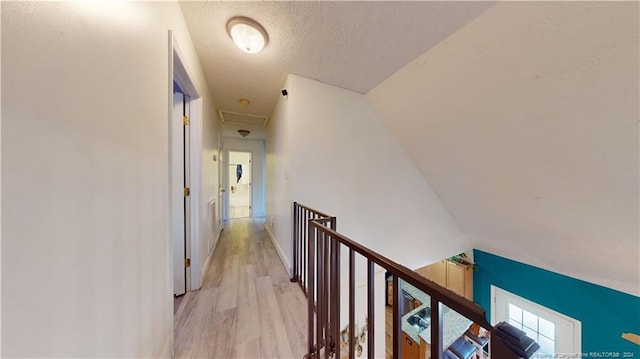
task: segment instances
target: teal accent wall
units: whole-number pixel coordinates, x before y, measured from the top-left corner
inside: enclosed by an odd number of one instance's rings
[[[474,273],[474,301],[483,307],[487,312],[487,320],[491,318],[490,307],[490,286],[493,285],[580,321],[582,325],[582,351],[585,357],[616,357],[614,356],[597,356],[613,352],[619,358],[629,357],[640,358],[640,346],[621,338],[621,334],[629,332],[640,335],[640,298],[624,293],[511,260],[479,250],[474,250],[474,261],[477,265],[477,269]]]

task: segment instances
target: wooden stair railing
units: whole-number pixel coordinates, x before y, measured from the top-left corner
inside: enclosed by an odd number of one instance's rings
[[[486,319],[485,310],[471,301],[454,293],[404,266],[352,240],[336,231],[336,217],[330,216],[301,204],[293,202],[293,239],[294,259],[292,282],[298,282],[308,297],[308,352],[304,358],[334,357],[340,359],[341,267],[341,254],[344,250],[348,255],[348,350],[349,358],[354,359],[356,354],[355,316],[356,254],[366,259],[367,315],[367,330],[368,334],[367,353],[369,358],[376,358],[375,347],[375,317],[374,302],[375,284],[374,278],[376,265],[381,267],[392,275],[393,287],[393,316],[393,359],[402,358],[401,336],[402,332],[399,307],[402,297],[399,281],[403,281],[430,296],[431,318],[430,328],[431,340],[431,359],[443,359],[443,335],[442,304],[488,331],[490,336],[489,357],[493,359],[508,359],[517,357],[507,353],[511,353],[500,340],[495,340],[491,333],[494,329]],[[501,354],[491,357],[491,350]],[[377,357],[385,357],[383,352]]]

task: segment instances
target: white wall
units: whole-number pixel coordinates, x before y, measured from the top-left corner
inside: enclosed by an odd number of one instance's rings
[[[410,268],[417,268],[471,248],[435,194],[424,180],[397,142],[393,139],[363,95],[290,74],[286,86],[290,95],[280,99],[267,127],[267,227],[288,270],[292,262],[291,228],[292,224],[292,200],[338,217],[338,231]],[[358,283],[357,297],[359,326],[364,326],[366,314],[364,279],[366,275],[365,263],[357,255],[356,268]],[[376,287],[376,306],[383,314],[385,288],[384,271],[379,271]],[[376,353],[384,353],[384,331],[378,331],[376,338]],[[346,306],[342,306],[342,329],[348,322]],[[377,315],[376,328],[384,327],[384,315]],[[344,251],[342,268],[346,268],[347,253]],[[341,295],[346,296],[346,286]]]
[[[223,142],[224,150],[227,154],[231,151],[243,151],[252,153],[252,199],[253,203],[252,214],[253,217],[265,217],[265,144],[263,140],[256,140],[229,138],[224,137]],[[225,161],[226,167],[228,171],[228,161]],[[226,211],[228,212],[228,205]],[[229,218],[228,215],[224,217]]]
[[[501,2],[381,83],[367,95],[387,126],[401,143],[475,247],[519,261],[636,295],[640,295],[638,208],[639,43],[638,2]]]
[[[439,200],[400,146],[391,136],[363,95],[297,76],[291,75],[286,86],[289,96],[281,99],[268,127],[267,156],[267,171],[271,182],[268,186],[268,203],[274,203],[273,207],[267,206],[267,219],[275,222],[275,235],[284,252],[291,262],[291,202],[285,209],[283,203],[275,204],[274,193],[269,192],[269,188],[280,188],[282,192],[290,191],[291,198],[311,207],[338,217],[338,230],[347,236],[409,267],[417,268],[448,256],[468,250],[470,246]],[[290,183],[286,175],[287,170],[290,176]]]
[[[2,223],[2,357],[170,357],[173,332],[173,306],[170,276],[168,169],[169,63],[168,30],[172,29],[204,101],[202,198],[210,198],[214,195],[207,188],[215,178],[206,162],[217,148],[215,112],[178,3],[104,3],[100,2],[48,3],[12,3],[2,2],[2,134]]]
[[[265,226],[286,269],[291,274],[291,266],[293,262],[292,253],[292,202],[290,178],[290,159],[291,155],[290,148],[290,128],[292,120],[291,111],[291,103],[288,97],[281,97],[276,104],[274,111],[267,126],[267,137],[265,145],[266,181],[266,221]],[[290,77],[286,82],[284,87],[289,87]]]

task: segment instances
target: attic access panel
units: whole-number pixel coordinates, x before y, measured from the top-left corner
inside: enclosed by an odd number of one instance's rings
[[[222,122],[226,123],[257,126],[263,127],[267,124],[269,117],[265,116],[252,115],[220,110],[219,111]]]

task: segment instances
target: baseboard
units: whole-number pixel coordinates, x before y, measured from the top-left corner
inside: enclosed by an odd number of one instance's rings
[[[182,316],[184,312],[185,308],[187,304],[191,299],[192,293],[194,292],[186,292],[177,310],[174,315],[174,328],[176,327]]]
[[[292,275],[292,268],[288,260],[277,241],[269,226],[265,223],[264,226],[267,233],[277,253],[289,276],[290,278]]]
[[[206,274],[210,266],[213,257],[217,249],[219,241],[220,241],[221,231],[217,232],[217,237],[215,241],[214,247],[208,255],[205,262],[204,266],[202,267],[201,274],[202,281],[200,284],[200,288],[204,282]]]

